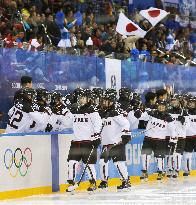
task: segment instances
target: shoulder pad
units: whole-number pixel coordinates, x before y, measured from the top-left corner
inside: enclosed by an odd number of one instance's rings
[[[88,113],[98,112],[98,110],[95,106],[91,105],[90,104],[88,111],[90,112]]]
[[[170,116],[172,115],[166,114],[165,119],[166,122],[171,122],[175,120]]]
[[[117,115],[123,114],[121,109],[117,108],[113,108],[115,109],[110,110],[110,117],[119,116]]]
[[[22,111],[27,112],[25,113],[34,112],[35,111],[32,104],[28,103],[25,103],[23,107]]]

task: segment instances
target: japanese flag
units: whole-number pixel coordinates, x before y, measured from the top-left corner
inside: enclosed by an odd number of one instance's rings
[[[146,10],[141,10],[140,13],[143,17],[147,19],[152,25],[153,26],[154,26],[167,16],[169,13],[163,10],[151,7],[152,8],[150,8]]]
[[[143,38],[146,34],[146,31],[142,30],[139,26],[130,20],[122,13],[120,13],[119,18],[117,24],[116,31],[122,35],[124,36],[128,36],[132,35],[136,36],[141,37]]]

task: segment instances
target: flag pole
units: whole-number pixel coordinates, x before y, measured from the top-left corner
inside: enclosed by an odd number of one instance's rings
[[[147,29],[146,34],[154,28],[154,26],[153,26],[148,30]]]

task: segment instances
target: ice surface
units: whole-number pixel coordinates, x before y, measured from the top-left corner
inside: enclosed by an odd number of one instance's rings
[[[74,194],[61,193],[57,193],[48,195],[43,195],[27,197],[26,198],[6,201],[2,201],[0,204],[9,205],[14,204],[19,205],[33,204],[40,205],[45,204],[56,205],[61,204],[65,205],[70,204],[78,204],[82,205],[91,204],[118,204],[123,205],[128,204],[132,205],[137,204],[157,204],[155,205],[164,204],[196,204],[196,177],[190,177],[184,178],[182,177],[178,179],[173,179],[163,180],[163,182],[144,182],[138,185],[133,185],[130,190],[126,191],[117,192],[116,187],[110,187],[107,191],[99,190],[92,194],[90,194],[84,191],[79,192],[75,192]]]

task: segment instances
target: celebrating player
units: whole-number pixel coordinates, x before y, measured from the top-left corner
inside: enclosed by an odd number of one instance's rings
[[[131,187],[128,174],[126,163],[125,148],[125,144],[128,143],[130,139],[130,135],[128,135],[128,132],[130,125],[127,119],[123,115],[121,111],[115,106],[116,98],[116,93],[109,93],[104,96],[102,100],[102,107],[100,111],[100,114],[103,121],[104,125],[101,135],[101,144],[103,145],[100,160],[100,164],[101,182],[98,188],[106,188],[108,185],[108,163],[111,158],[116,166],[121,177],[122,182],[120,186],[117,186],[117,189],[122,189]]]
[[[95,108],[88,104],[88,93],[81,89],[78,95],[78,101],[77,106],[74,106],[71,110],[73,117],[73,121],[72,119],[73,125],[74,139],[72,140],[71,145],[69,152],[68,159],[68,180],[69,186],[66,191],[69,192],[69,187],[75,185],[75,180],[77,167],[80,160],[84,163],[84,166],[86,166],[90,153],[91,155],[88,163],[87,170],[86,168],[90,181],[90,185],[87,190],[92,191],[96,190],[96,171],[94,165],[97,160],[97,148],[100,143],[100,134],[102,127],[102,122],[101,118]]]
[[[148,113],[149,115],[149,120],[147,125],[146,130],[145,136],[142,148],[142,174],[141,179],[145,179],[149,176],[147,172],[149,167],[150,159],[152,152],[154,152],[154,156],[157,158],[158,168],[158,175],[157,180],[161,180],[163,177],[164,163],[164,159],[166,151],[166,139],[165,141],[167,134],[172,132],[172,124],[171,122],[173,121],[171,117],[166,111],[167,106],[167,102],[165,101],[158,101],[157,110],[157,111],[152,112],[152,111]]]

